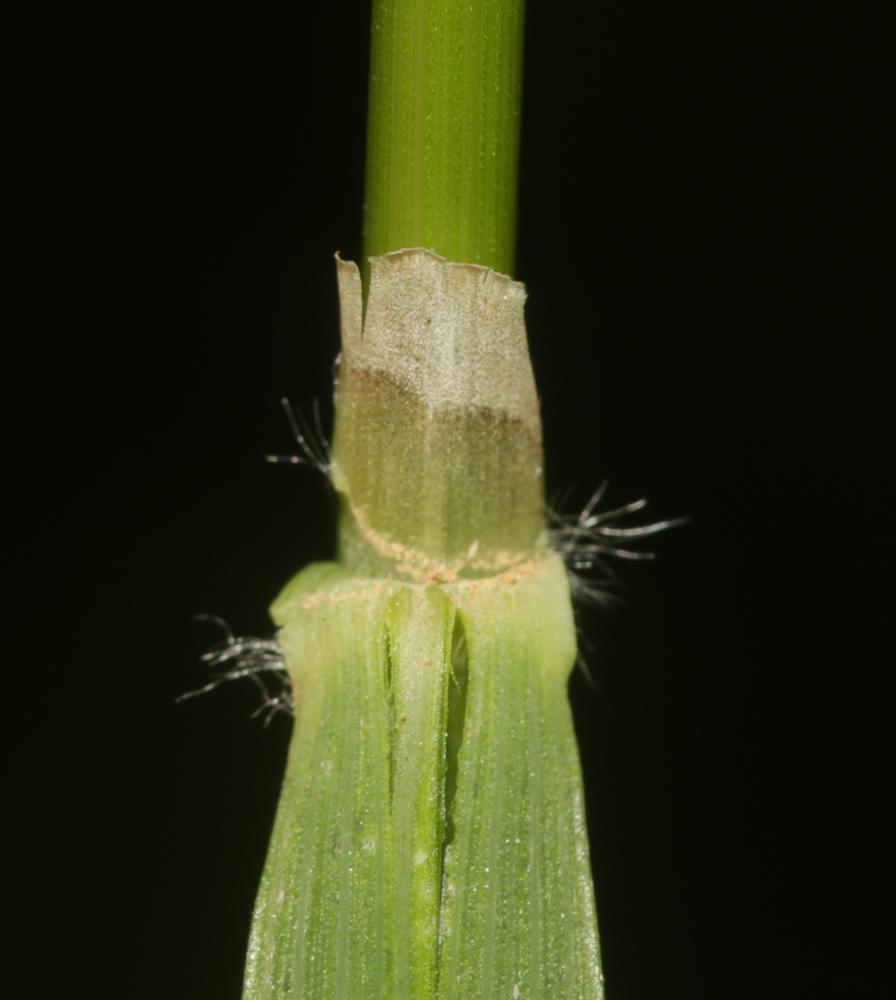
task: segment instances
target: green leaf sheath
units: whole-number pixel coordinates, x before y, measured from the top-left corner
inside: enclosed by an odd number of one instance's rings
[[[357,997],[399,1000],[519,998],[596,999],[602,992],[578,763],[565,688],[576,647],[564,567],[554,553],[544,553],[499,578],[464,580],[438,587],[351,576],[334,564],[311,567],[291,583],[275,607],[282,644],[296,691],[297,720],[284,787],[255,913],[246,977],[245,1000],[353,1000]]]
[[[439,963],[440,999],[509,998],[592,1000],[603,995],[578,758],[565,688],[575,656],[575,636],[565,570],[559,558],[551,552],[502,579],[460,583],[446,588],[456,603],[467,646],[468,665],[467,696],[452,813],[454,836],[447,850],[443,882],[442,941]]]
[[[245,991],[246,998],[432,997],[438,930],[439,885],[444,824],[443,792],[445,713],[453,611],[448,600],[437,591],[345,576],[334,564],[312,567],[300,575],[277,605],[281,644],[294,680],[297,700],[296,726],[268,860],[259,893],[249,952]],[[321,576],[330,581],[319,590]]]
[[[515,244],[524,11],[524,0],[373,0],[364,236],[364,257],[415,247],[426,247],[451,260],[485,264],[505,274],[513,274]]]
[[[267,861],[258,893],[246,967],[244,994],[245,998],[382,997],[388,964],[387,939],[394,912],[392,853],[384,842],[389,810],[390,705],[386,693],[387,664],[386,623],[389,595],[379,588],[352,602],[335,600],[314,616],[293,610],[280,638],[289,663],[303,665],[295,683],[297,701],[295,727]],[[292,584],[297,609],[315,596],[303,594],[302,578]],[[319,566],[308,569],[313,587]]]

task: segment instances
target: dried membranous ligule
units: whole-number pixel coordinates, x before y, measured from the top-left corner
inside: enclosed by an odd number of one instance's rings
[[[565,689],[576,651],[566,567],[548,544],[544,523],[539,413],[525,339],[522,286],[483,267],[449,263],[426,251],[412,249],[372,260],[368,303],[362,320],[362,285],[355,265],[338,261],[343,343],[331,477],[341,500],[339,561],[309,566],[289,583],[271,609],[294,689],[295,725],[272,841],[256,905],[245,982],[246,1000],[431,1000],[509,999],[598,1000],[603,994],[578,758]]]
[[[542,446],[538,402],[528,354],[523,314],[524,286],[481,266],[449,263],[423,250],[395,253],[371,260],[371,288],[363,323],[360,278],[355,264],[337,261],[342,309],[342,358],[338,391],[333,477],[342,498],[341,558],[360,569],[396,571],[418,582],[442,582],[452,578],[493,574],[531,556],[543,542]]]

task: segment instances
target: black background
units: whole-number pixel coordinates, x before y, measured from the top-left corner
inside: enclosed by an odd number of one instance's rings
[[[887,996],[890,837],[883,825],[892,790],[891,745],[892,381],[881,343],[891,328],[892,179],[886,153],[889,48],[880,5],[649,3],[531,4],[528,23],[517,275],[528,283],[530,342],[544,410],[549,491],[571,487],[571,510],[606,476],[612,502],[647,495],[657,516],[692,514],[692,523],[661,540],[656,565],[625,567],[627,606],[583,615],[595,691],[576,673],[570,686],[581,740],[609,1000]],[[290,725],[250,722],[257,694],[237,684],[179,706],[174,697],[203,682],[197,655],[218,637],[192,614],[217,612],[244,634],[268,634],[266,605],[295,568],[333,552],[332,501],[314,472],[265,466],[263,455],[291,448],[278,398],[327,401],[338,332],[332,251],[359,257],[369,16],[365,4],[154,4],[30,9],[7,27],[12,56],[7,123],[14,319],[4,371],[7,418],[12,649],[7,646],[4,783],[10,832],[11,975],[22,995],[237,1000],[252,900],[266,845]]]

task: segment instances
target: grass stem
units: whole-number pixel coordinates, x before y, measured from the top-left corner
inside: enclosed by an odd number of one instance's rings
[[[364,235],[365,258],[404,248],[425,247],[453,261],[483,264],[508,275],[513,273],[516,224],[518,158],[521,98],[524,0],[373,0]]]

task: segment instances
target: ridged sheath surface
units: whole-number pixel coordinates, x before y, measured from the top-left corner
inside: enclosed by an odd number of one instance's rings
[[[334,564],[312,566],[291,583],[275,607],[298,707],[288,769],[255,913],[246,975],[245,1000],[322,1000],[464,1000],[468,997],[597,1000],[602,987],[578,761],[565,689],[575,649],[565,572],[559,558],[548,552],[502,577],[435,587],[348,576]]]

